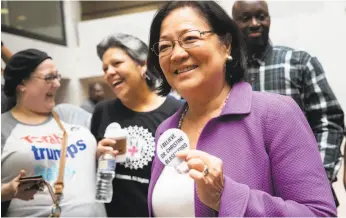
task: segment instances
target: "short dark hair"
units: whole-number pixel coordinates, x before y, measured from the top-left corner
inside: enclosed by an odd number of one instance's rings
[[[10,97],[15,96],[16,98],[16,90],[18,85],[22,83],[23,80],[30,78],[30,77],[34,71],[41,63],[47,59],[52,59],[48,54],[40,50],[34,49],[27,49],[18,52],[13,55],[9,60],[5,68],[4,73],[5,84],[4,85],[4,91],[6,95]]]
[[[129,55],[129,57],[133,60],[138,64],[142,66],[146,64],[147,56],[149,50],[147,45],[143,41],[138,38],[134,36],[122,33],[113,33],[104,38],[101,42],[98,43],[97,48],[97,53],[98,57],[102,60],[104,53],[110,48],[119,48]],[[156,80],[157,80],[154,74],[148,68],[147,73],[146,82],[148,86],[151,90],[155,90]]]
[[[184,7],[190,7],[194,9],[203,17],[204,17],[211,27],[213,32],[219,36],[222,41],[228,40],[231,44],[231,53],[233,60],[226,63],[226,81],[230,86],[245,79],[246,63],[245,46],[241,32],[236,24],[224,10],[223,8],[213,1],[172,1],[167,3],[158,10],[152,22],[150,30],[149,48],[153,48],[154,43],[159,41],[162,22],[173,10]],[[152,50],[148,55],[148,68],[159,78],[161,83],[158,88],[158,94],[162,95],[166,95],[171,91],[171,87],[164,76],[159,63],[159,58]]]

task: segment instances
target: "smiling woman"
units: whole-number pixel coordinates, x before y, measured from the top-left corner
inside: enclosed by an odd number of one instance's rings
[[[71,116],[78,113],[78,122],[82,124],[84,119],[87,123],[90,117],[87,112],[77,107],[61,105],[58,109],[54,108],[56,93],[60,86],[60,76],[52,59],[44,52],[34,49],[28,49],[14,54],[10,59],[4,71],[5,84],[4,89],[5,93],[16,98],[16,106],[11,110],[1,115],[1,185],[2,215],[21,217],[27,216],[34,217],[51,215],[52,202],[48,188],[37,194],[38,190],[34,189],[26,190],[20,184],[20,178],[24,176],[40,176],[51,185],[56,182],[60,171],[59,163],[62,158],[63,128],[67,138],[67,151],[65,167],[60,170],[65,173],[63,181],[64,190],[61,202],[61,216],[105,216],[105,210],[103,205],[94,202],[95,195],[96,153],[96,141],[88,129],[81,125],[77,125]],[[53,109],[58,111],[54,114]]]
[[[156,86],[157,80],[150,70],[147,69],[146,61],[148,50],[147,45],[137,38],[133,36],[120,33],[116,33],[108,36],[97,45],[97,53],[102,62],[102,67],[104,74],[104,79],[117,97],[117,99],[102,102],[97,105],[92,117],[91,130],[99,142],[99,150],[102,151],[103,147],[112,145],[108,138],[104,139],[105,130],[113,121],[118,123],[129,132],[128,148],[127,152],[129,153],[124,164],[117,165],[116,170],[116,176],[113,182],[114,195],[111,203],[106,204],[107,214],[110,217],[120,216],[123,217],[148,217],[147,196],[148,185],[150,178],[150,172],[152,160],[155,153],[154,146],[154,135],[159,124],[176,112],[181,105],[181,103],[173,97],[158,96],[156,92]],[[133,205],[133,199],[136,199],[136,205]]]
[[[149,216],[170,217],[219,217],[324,216],[336,216],[336,210],[327,178],[320,157],[316,140],[303,113],[298,106],[291,98],[273,94],[254,92],[249,84],[245,82],[246,62],[241,32],[236,24],[218,4],[212,1],[171,1],[159,9],[152,22],[150,33],[150,46],[153,52],[149,53],[148,66],[162,79],[159,88],[161,94],[168,93],[172,86],[186,101],[185,106],[161,124],[156,132],[156,142],[169,129],[178,128],[185,132],[189,140],[189,149],[175,154],[186,163],[187,169],[184,171],[164,165],[157,153],[154,158],[151,178],[148,193]]]
[[[10,59],[9,63],[4,72],[5,84],[4,91],[8,97],[16,96],[17,100],[17,106],[13,111],[17,111],[19,107],[30,111],[34,111],[40,113],[49,113],[55,105],[54,99],[56,92],[60,86],[60,80],[61,76],[57,72],[55,64],[47,54],[38,50],[32,49],[26,50],[16,54]],[[26,66],[21,65],[21,63],[26,63]]]

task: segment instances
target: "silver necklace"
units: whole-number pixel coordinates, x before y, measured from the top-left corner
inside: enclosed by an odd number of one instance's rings
[[[182,163],[175,167],[175,169],[176,169],[178,173],[183,174],[187,174],[185,173],[189,172],[189,169],[186,162],[182,162]],[[183,120],[187,113],[189,107],[188,106],[187,104],[183,112],[182,113],[180,118],[178,122],[178,129],[181,129]],[[226,104],[229,97],[229,94],[225,100],[224,104],[221,111],[223,111],[224,108]]]
[[[178,129],[181,129],[183,121],[188,111],[189,107],[187,104],[183,112],[182,113],[180,118],[178,122]],[[230,95],[229,93],[226,98],[222,107],[221,111],[223,111],[225,106],[226,106],[226,104]]]
[[[184,110],[185,111],[183,111],[178,123],[178,129],[181,129],[183,120],[185,116],[187,113],[189,107],[188,106],[187,104],[185,108]]]

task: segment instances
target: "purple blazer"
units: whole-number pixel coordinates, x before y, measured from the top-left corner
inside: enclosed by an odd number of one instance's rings
[[[195,217],[223,216],[239,217],[248,216],[258,216],[262,217],[273,216],[298,216],[302,217],[313,216],[336,216],[336,209],[331,190],[320,156],[315,138],[307,121],[298,105],[289,97],[269,93],[253,92],[249,83],[241,82],[233,86],[225,106],[219,117],[214,118],[207,123],[201,134],[197,145],[197,149],[218,157],[222,159],[225,182],[218,213],[203,204],[198,198],[195,186]],[[152,192],[164,166],[158,159],[156,154],[153,161],[151,178],[148,193],[149,216],[153,216],[152,211]],[[165,130],[177,127],[183,108],[161,124],[156,133],[156,143],[158,138]]]

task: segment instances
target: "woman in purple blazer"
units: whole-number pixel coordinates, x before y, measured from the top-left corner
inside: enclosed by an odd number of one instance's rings
[[[159,94],[166,95],[173,87],[186,101],[185,106],[161,124],[156,133],[156,142],[162,133],[171,128],[179,128],[187,134],[190,142],[190,149],[176,155],[187,163],[187,173],[179,173],[175,168],[162,165],[156,153],[153,163],[148,195],[149,216],[195,216],[199,217],[220,216],[240,217],[245,216],[336,216],[336,209],[314,136],[301,110],[291,98],[274,94],[254,92],[249,84],[243,81],[246,68],[246,61],[241,34],[234,22],[218,4],[208,1],[172,1],[162,7],[155,16],[150,29],[150,46],[153,52],[148,55],[148,66],[162,78]]]

